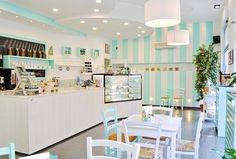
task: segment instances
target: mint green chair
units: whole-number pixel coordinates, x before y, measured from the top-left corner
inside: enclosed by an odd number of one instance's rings
[[[105,139],[110,140],[116,141],[117,139],[117,125],[118,121],[117,116],[117,112],[115,108],[111,107],[112,108],[108,108],[102,112],[102,116],[104,128],[104,131]],[[112,156],[117,157],[117,151],[116,149],[112,150],[110,147],[106,147],[106,148],[105,152],[106,156]]]
[[[7,158],[12,159],[16,159],[15,156],[15,147],[14,143],[10,143],[8,147],[4,147],[0,148],[0,156],[10,156]]]

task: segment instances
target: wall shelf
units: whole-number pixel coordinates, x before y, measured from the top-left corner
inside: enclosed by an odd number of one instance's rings
[[[8,55],[4,55],[3,58],[3,68],[14,68],[14,66],[19,65],[23,66],[27,69],[38,69],[45,70],[54,68],[54,60],[50,59],[33,58],[29,57],[16,56]]]

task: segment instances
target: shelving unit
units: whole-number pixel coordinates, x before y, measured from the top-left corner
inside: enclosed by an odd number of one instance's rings
[[[236,129],[236,122],[235,124],[236,118],[235,120],[236,115],[235,106],[236,94],[232,94],[231,92],[227,92],[227,99],[226,116],[226,120],[225,137],[225,148],[231,148],[235,149],[236,147],[236,132],[235,127]]]
[[[54,68],[54,60],[50,59],[33,58],[29,57],[16,56],[8,55],[4,55],[3,58],[3,68],[14,68],[14,66],[24,66],[26,70],[27,69],[39,69],[46,70]]]

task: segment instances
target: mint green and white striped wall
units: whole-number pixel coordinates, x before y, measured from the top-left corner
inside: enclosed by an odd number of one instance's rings
[[[201,23],[197,22],[189,24],[181,24],[173,27],[165,28],[156,28],[152,35],[138,38],[130,39],[116,40],[112,40],[112,60],[120,60],[124,59],[130,67],[136,68],[137,72],[143,73],[143,100],[144,104],[152,103],[155,104],[160,104],[160,97],[162,88],[169,88],[173,89],[180,88],[185,88],[185,96],[184,105],[191,106],[198,106],[195,100],[196,94],[194,87],[194,83],[196,75],[192,64],[193,56],[196,54],[197,50],[201,44],[208,44],[212,43],[213,29],[213,22],[209,21],[210,22],[203,22]],[[162,42],[166,41],[166,31],[175,29],[188,29],[190,33],[190,44],[186,46],[180,46],[173,49],[155,49],[153,43],[154,42]],[[166,65],[169,67],[180,67],[180,71],[145,71],[145,68],[150,67],[162,67]],[[154,100],[150,101],[150,96]],[[117,46],[118,50],[115,50]]]

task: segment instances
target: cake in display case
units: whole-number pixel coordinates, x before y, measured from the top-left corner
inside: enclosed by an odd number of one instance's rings
[[[93,74],[92,80],[93,79],[99,79],[101,83],[104,87],[104,101],[105,103],[120,102],[124,101],[141,100],[142,98],[142,78],[141,74],[129,74],[125,75],[123,74],[119,75],[101,74]]]

